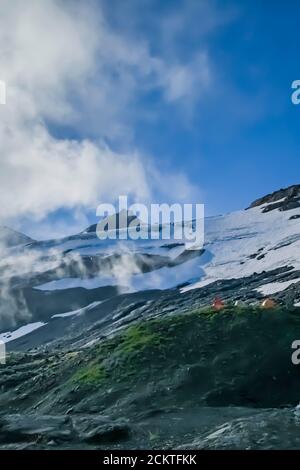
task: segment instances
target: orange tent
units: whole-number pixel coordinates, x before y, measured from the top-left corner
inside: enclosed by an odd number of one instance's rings
[[[277,305],[276,301],[271,298],[267,298],[262,301],[261,306],[262,308],[269,309],[273,308]]]
[[[212,305],[212,307],[216,310],[222,310],[225,306],[224,302],[219,298],[217,297],[214,301]]]

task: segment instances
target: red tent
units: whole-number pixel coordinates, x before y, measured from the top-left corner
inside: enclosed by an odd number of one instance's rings
[[[212,306],[215,310],[222,310],[225,306],[224,302],[219,298],[217,298],[219,297],[215,298],[213,303]]]

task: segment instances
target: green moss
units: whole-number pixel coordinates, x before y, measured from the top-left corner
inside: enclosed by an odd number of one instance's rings
[[[90,359],[90,364],[82,368],[72,376],[72,381],[81,385],[91,385],[95,386],[101,383],[105,382],[129,380],[129,378],[135,376],[138,371],[139,360],[143,360],[147,355],[161,346],[161,336],[158,332],[154,331],[154,323],[150,321],[142,324],[133,325],[126,329],[126,331],[115,337],[104,341],[95,349],[93,355]],[[149,349],[146,354],[145,348]]]
[[[73,377],[73,381],[80,384],[92,385],[96,385],[100,383],[104,380],[106,376],[106,372],[103,366],[98,364],[94,364],[79,370]]]
[[[122,354],[129,355],[136,352],[141,352],[147,347],[159,346],[161,341],[161,335],[153,330],[153,324],[151,325],[149,321],[149,324],[139,324],[129,327],[127,331],[122,335],[120,339],[120,343],[117,348],[116,353]]]
[[[250,335],[254,337],[269,327],[271,321],[272,331],[285,325],[300,321],[299,314],[295,315],[293,310],[277,307],[271,310],[265,310],[255,306],[236,306],[229,305],[218,313],[210,307],[199,308],[187,313],[172,315],[141,321],[128,327],[119,334],[111,338],[104,340],[97,346],[90,350],[86,365],[73,376],[73,380],[80,384],[96,385],[102,383],[109,387],[116,383],[143,383],[150,376],[158,378],[162,376],[162,366],[172,368],[196,363],[200,360],[208,366],[215,355],[215,349],[221,348],[230,349],[232,342],[244,347],[243,343],[239,343],[241,335]]]

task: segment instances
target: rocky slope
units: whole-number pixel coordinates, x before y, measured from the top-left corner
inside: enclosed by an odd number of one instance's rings
[[[185,442],[186,448],[279,448],[293,436],[289,443],[290,449],[299,447],[297,407],[299,400],[300,375],[298,367],[291,363],[291,343],[300,336],[300,308],[277,308],[271,311],[264,311],[257,307],[229,307],[218,313],[207,307],[182,314],[158,316],[150,320],[140,321],[84,349],[71,347],[25,353],[10,353],[6,367],[1,370],[0,381],[1,392],[0,443],[16,448],[107,448],[175,448]],[[280,415],[285,417],[286,425],[279,427]]]
[[[2,257],[0,263],[0,339],[6,343],[8,358],[6,365],[0,365],[0,445],[4,448],[94,448],[98,447],[133,448],[170,448],[182,445],[195,448],[279,448],[289,441],[292,448],[299,448],[298,436],[299,368],[291,363],[292,342],[300,338],[300,230],[299,185],[256,200],[248,210],[205,219],[205,246],[187,251],[182,240],[99,240],[91,228],[69,238],[39,242],[17,235],[17,243],[2,243]],[[277,299],[278,307],[269,311],[262,311],[258,304],[266,295]],[[222,297],[228,305],[224,311],[215,313],[209,306],[216,295]],[[237,299],[245,302],[243,307],[232,306]]]

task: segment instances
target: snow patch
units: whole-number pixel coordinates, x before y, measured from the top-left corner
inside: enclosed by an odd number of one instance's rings
[[[289,281],[279,282],[274,282],[263,285],[256,289],[256,290],[264,295],[270,295],[284,290],[290,286],[291,285],[296,283],[300,281],[300,278],[296,279],[290,280]]]
[[[36,323],[31,323],[21,327],[16,330],[12,332],[7,332],[0,334],[0,340],[5,343],[9,342],[26,335],[39,328],[47,324],[48,323],[38,322],[34,322]]]
[[[87,306],[73,311],[65,312],[67,313],[56,314],[51,317],[54,318],[61,318],[65,317],[76,316],[84,313],[92,309],[93,309],[102,303],[102,301],[95,301]]]

